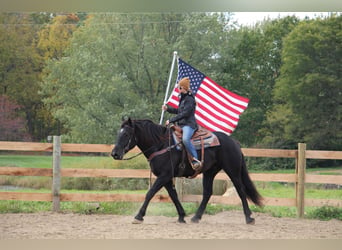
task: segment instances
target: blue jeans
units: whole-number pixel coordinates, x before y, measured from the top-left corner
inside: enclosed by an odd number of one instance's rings
[[[195,129],[194,129],[189,126],[185,126],[181,128],[183,129],[183,135],[182,137],[183,143],[188,152],[195,158],[198,159],[197,151],[196,150],[191,141],[191,138],[195,131]]]

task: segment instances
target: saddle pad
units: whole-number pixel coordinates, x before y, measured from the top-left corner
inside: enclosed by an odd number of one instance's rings
[[[196,150],[200,150],[202,147],[202,141],[203,139],[204,148],[212,147],[221,145],[216,135],[214,134],[210,131],[202,127],[199,127],[199,128],[194,134],[191,139],[194,146]],[[178,128],[174,130],[173,135],[175,136],[173,136],[176,142],[177,143],[181,142],[182,135],[181,130],[179,127]]]

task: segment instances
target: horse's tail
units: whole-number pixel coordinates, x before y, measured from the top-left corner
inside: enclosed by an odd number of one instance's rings
[[[263,206],[262,199],[262,197],[257,190],[249,175],[243,153],[242,156],[242,171],[241,173],[242,177],[242,181],[245,187],[246,194],[248,199],[250,199],[255,205],[259,206]]]

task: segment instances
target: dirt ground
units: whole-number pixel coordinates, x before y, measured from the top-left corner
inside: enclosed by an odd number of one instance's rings
[[[256,225],[246,225],[242,211],[228,211],[213,215],[204,215],[201,222],[196,224],[190,222],[190,216],[186,217],[187,224],[180,224],[176,222],[177,217],[153,216],[145,216],[145,220],[143,224],[132,224],[133,216],[103,215],[84,215],[68,213],[54,213],[50,212],[29,214],[0,214],[0,239],[111,239],[342,239],[342,222],[338,220],[323,221],[303,219],[287,218],[276,218],[266,214],[258,213],[253,214],[256,221]]]

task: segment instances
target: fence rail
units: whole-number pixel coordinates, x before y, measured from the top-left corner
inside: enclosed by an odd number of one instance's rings
[[[61,144],[60,137],[54,136],[54,143],[48,143],[4,142],[0,140],[0,151],[27,151],[52,152],[53,166],[51,169],[13,167],[0,167],[0,175],[17,176],[43,176],[52,177],[53,181],[52,193],[6,192],[0,192],[0,200],[48,201],[53,202],[53,211],[58,211],[60,202],[69,201],[97,202],[114,201],[121,201],[140,202],[144,200],[145,194],[122,194],[66,193],[60,193],[60,186],[61,178],[66,177],[98,177],[121,178],[150,178],[150,170],[144,169],[61,169],[60,164],[61,152],[100,153],[109,153],[114,145],[96,144]],[[298,150],[266,149],[241,148],[246,157],[258,157],[295,158],[296,171],[292,174],[252,173],[250,174],[252,181],[273,182],[286,182],[295,183],[295,198],[279,198],[265,197],[264,200],[265,205],[276,206],[293,206],[297,207],[297,213],[298,217],[304,217],[304,206],[322,206],[326,205],[333,206],[342,207],[342,200],[332,199],[308,199],[304,198],[305,183],[322,183],[342,185],[342,175],[324,175],[306,174],[305,170],[306,166],[306,159],[342,159],[342,151],[328,151],[306,150],[306,145],[299,143]],[[210,198],[210,202],[232,205],[239,205],[241,200],[237,197],[229,197],[214,195]],[[202,196],[198,195],[185,195],[180,195],[181,200],[187,202],[200,202]],[[170,198],[166,195],[162,194],[158,194],[153,198],[152,202],[171,202]],[[219,173],[215,179],[227,180],[228,179],[225,173]],[[136,148],[132,151],[136,153],[140,150]],[[200,174],[197,178],[201,178]]]

